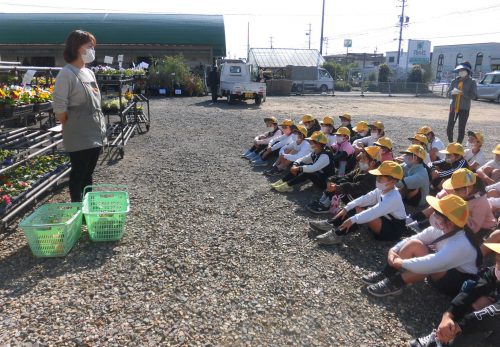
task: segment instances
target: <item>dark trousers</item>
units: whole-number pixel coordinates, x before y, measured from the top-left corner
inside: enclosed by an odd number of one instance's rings
[[[328,176],[324,173],[321,172],[307,173],[302,172],[295,176],[289,173],[283,178],[283,181],[289,183],[287,184],[291,186],[310,180],[317,186],[322,190],[326,189]]]
[[[81,202],[82,200],[83,189],[87,186],[92,184],[92,176],[98,160],[101,149],[101,147],[97,147],[69,153],[71,164],[71,169],[69,183],[69,189],[72,202]]]
[[[470,110],[459,110],[457,115],[458,119],[458,135],[457,142],[462,143],[465,136],[465,130]],[[455,115],[454,110],[450,110],[447,128],[447,135],[449,143],[453,142],[453,136],[455,121]]]
[[[259,153],[263,151],[267,148],[267,145],[263,145],[255,144],[250,148],[250,151],[257,153]]]

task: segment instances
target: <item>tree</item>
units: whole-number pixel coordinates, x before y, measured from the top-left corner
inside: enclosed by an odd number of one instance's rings
[[[422,83],[423,81],[423,77],[424,73],[422,67],[419,65],[414,65],[412,69],[408,75],[407,80],[409,82],[418,83]]]
[[[381,82],[388,82],[389,80],[389,78],[392,74],[392,72],[390,68],[387,64],[381,64],[379,67],[379,72],[378,81]]]

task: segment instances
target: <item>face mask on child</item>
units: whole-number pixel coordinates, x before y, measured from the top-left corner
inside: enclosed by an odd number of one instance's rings
[[[369,164],[365,162],[360,162],[359,165],[359,169],[362,171],[366,171],[364,172],[368,171],[369,168]]]
[[[364,132],[358,132],[358,133],[361,137],[365,137],[368,133],[367,131],[362,131]]]
[[[326,126],[321,126],[321,131],[325,134],[329,134],[330,132],[330,128]]]
[[[371,134],[372,139],[377,140],[379,139],[379,132],[377,131],[372,131]]]
[[[384,183],[378,182],[376,182],[376,188],[377,188],[382,191],[385,191],[387,189],[388,183],[389,182],[382,182]]]
[[[444,231],[444,230],[446,227],[444,222],[440,219],[439,220],[435,213],[434,213],[430,216],[429,221],[430,225],[439,230]]]
[[[291,129],[288,127],[286,129],[285,127],[282,131],[284,132],[282,133],[288,136],[291,134]]]
[[[341,122],[342,126],[346,127],[351,123],[348,121],[343,121]]]
[[[338,136],[337,134],[336,138],[336,142],[339,144],[343,144],[341,143],[345,142],[344,136]]]
[[[412,164],[412,160],[410,159],[413,159],[409,156],[405,155],[403,158],[404,162],[407,166],[411,166]]]

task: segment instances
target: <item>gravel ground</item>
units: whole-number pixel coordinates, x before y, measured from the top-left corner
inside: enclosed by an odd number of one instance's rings
[[[112,164],[100,166],[96,174],[96,182],[128,184],[132,205],[125,236],[120,242],[96,244],[90,242],[86,233],[67,257],[59,259],[34,259],[21,231],[0,235],[0,344],[38,343],[43,346],[140,346],[175,345],[274,346],[291,345],[314,346],[403,346],[412,336],[426,334],[438,320],[448,301],[425,284],[414,285],[395,298],[375,299],[367,295],[359,277],[382,266],[390,243],[376,242],[363,229],[347,238],[345,246],[319,248],[307,237],[309,215],[302,207],[321,192],[304,186],[294,193],[286,195],[270,191],[268,179],[238,156],[263,127],[262,117],[273,115],[296,118],[307,111],[318,117],[350,111],[355,121],[380,119],[386,123],[387,134],[404,147],[407,137],[426,121],[444,135],[446,102],[442,99],[317,97],[270,98],[261,108],[243,104],[229,106],[222,101],[213,106],[207,98],[152,100],[152,125],[150,133],[132,138],[126,149],[125,159]],[[470,128],[485,131],[488,151],[499,139],[499,104],[475,103]],[[69,193],[64,189],[49,199],[56,201],[67,199]]]

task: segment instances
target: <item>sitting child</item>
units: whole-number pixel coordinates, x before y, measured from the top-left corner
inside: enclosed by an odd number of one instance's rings
[[[424,206],[426,203],[426,197],[429,192],[429,185],[430,185],[428,172],[423,162],[427,154],[423,147],[419,145],[410,145],[404,152],[402,150],[404,163],[402,165],[404,172],[404,177],[397,185],[405,203],[412,206]]]
[[[462,290],[451,302],[443,316],[437,329],[427,336],[410,341],[410,347],[427,347],[448,346],[459,347],[482,346],[497,346],[500,339],[500,243],[486,243],[483,245],[496,254],[495,265],[486,269],[480,275],[474,286],[468,290]]]
[[[426,136],[428,140],[429,155],[431,162],[437,161],[443,159],[444,159],[444,155],[440,151],[444,150],[445,146],[443,142],[440,138],[436,137],[433,130],[430,126],[423,126],[418,130],[417,134],[422,134]]]
[[[355,153],[359,153],[361,147],[372,146],[378,139],[385,136],[384,128],[384,124],[383,123],[379,121],[374,121],[370,126],[370,135],[357,140],[353,142],[353,146],[357,152]]]
[[[477,179],[477,175],[468,169],[459,169],[452,174],[452,176],[443,183],[443,190],[437,194],[437,198],[442,198],[447,195],[454,194],[460,197],[468,202],[469,212],[469,216],[467,224],[470,229],[475,233],[480,233],[481,237],[487,235],[491,232],[495,225],[495,219],[485,191],[484,183]],[[412,218],[418,221],[425,226],[422,222],[431,216],[433,211],[431,207],[425,210],[414,214]]]
[[[455,195],[449,195],[441,199],[427,195],[427,201],[434,210],[431,220],[431,226],[419,233],[396,244],[388,253],[388,263],[383,271],[372,273],[361,278],[368,285],[367,292],[378,297],[400,294],[407,284],[421,282],[426,279],[442,293],[452,296],[456,295],[466,280],[475,279],[482,260],[482,254],[479,246],[480,242],[466,225],[468,218],[468,211],[467,202]]]
[[[270,141],[277,138],[282,135],[282,132],[278,125],[278,120],[274,117],[270,117],[268,118],[264,118],[264,121],[267,127],[270,131],[257,136],[254,138],[254,142],[252,147],[244,153],[243,152],[242,157],[251,160],[257,159],[260,152],[264,151],[267,147]]]
[[[279,152],[280,154],[278,160],[274,163],[272,168],[263,172],[268,176],[273,176],[281,174],[284,171],[295,161],[309,154],[311,151],[309,143],[305,140],[307,133],[307,129],[302,125],[293,126],[292,127],[292,132],[295,136],[295,141],[286,145],[281,148]]]
[[[306,137],[310,137],[314,132],[322,130],[321,129],[321,127],[317,119],[316,120],[313,116],[309,114],[305,114],[301,119],[301,121],[308,131],[308,136]]]
[[[350,138],[350,142],[352,143],[357,140],[365,137],[370,136],[370,130],[369,125],[366,121],[361,121],[356,124],[357,125],[351,129],[354,133]]]
[[[325,116],[323,120],[320,124],[321,124],[321,132],[323,132],[328,139],[328,145],[331,146],[335,144],[336,142],[336,136],[333,134],[335,131],[333,118],[329,116]]]
[[[392,151],[393,145],[393,141],[389,138],[384,136],[380,138],[373,144],[380,147],[381,149],[379,153],[379,160],[380,162],[389,161],[393,161],[394,159]]]
[[[279,192],[289,192],[293,191],[293,186],[300,183],[310,180],[323,191],[326,187],[327,179],[334,174],[335,168],[334,166],[333,155],[330,148],[327,144],[327,137],[320,131],[313,133],[312,137],[306,138],[310,145],[312,153],[295,161],[292,166],[289,173],[281,180],[278,181],[270,186]]]
[[[485,155],[482,149],[482,146],[484,142],[484,136],[480,132],[476,132],[468,131],[467,136],[468,134],[468,147],[465,151],[464,155],[464,159],[468,162],[469,167],[472,171],[476,171],[480,167],[486,163]]]
[[[334,135],[336,135],[336,141],[334,145],[332,145],[332,150],[334,154],[333,158],[335,165],[337,169],[337,175],[341,176],[345,174],[346,170],[347,162],[354,153],[354,149],[349,141],[350,133],[349,129],[344,127],[340,127]]]
[[[346,113],[342,114],[344,115],[339,116],[341,122],[341,126],[346,128],[350,130],[351,134],[353,130],[351,123],[352,119],[352,118],[350,114]]]
[[[477,170],[478,177],[487,185],[491,185],[499,181],[500,181],[500,144],[497,144],[495,149],[491,152],[495,154],[495,159],[489,161]]]
[[[346,204],[355,199],[366,194],[376,188],[375,186],[376,176],[368,173],[369,170],[376,169],[379,165],[377,158],[379,147],[373,146],[363,148],[356,158],[358,164],[356,169],[343,176],[334,176],[327,185],[326,191],[323,194],[320,199],[307,206],[307,209],[314,214],[331,213],[335,216],[340,210],[340,203]],[[310,222],[310,227],[323,233],[329,231],[335,223],[331,219],[323,222]],[[334,226],[340,226],[340,223]]]
[[[291,119],[285,119],[281,125],[282,131],[282,135],[269,141],[266,150],[264,151],[251,161],[252,166],[258,167],[259,166],[267,166],[268,164],[266,160],[273,157],[275,158],[278,157],[280,149],[294,140],[291,127],[295,124]]]
[[[339,228],[335,228],[316,238],[319,244],[329,245],[342,243],[344,236],[354,224],[367,224],[369,229],[377,240],[395,240],[399,239],[405,230],[405,220],[406,214],[404,205],[401,196],[395,186],[398,181],[403,178],[403,170],[400,165],[392,161],[385,161],[377,169],[368,171],[369,173],[376,176],[376,189],[348,203],[333,219],[345,219]],[[349,214],[351,210],[356,210],[356,215]]]
[[[436,189],[440,189],[443,181],[447,179],[457,170],[461,168],[468,168],[468,162],[463,158],[464,152],[463,146],[458,143],[451,143],[447,145],[445,150],[440,151],[440,153],[445,154],[445,159],[437,161],[432,162],[431,169],[431,182],[432,186]]]

